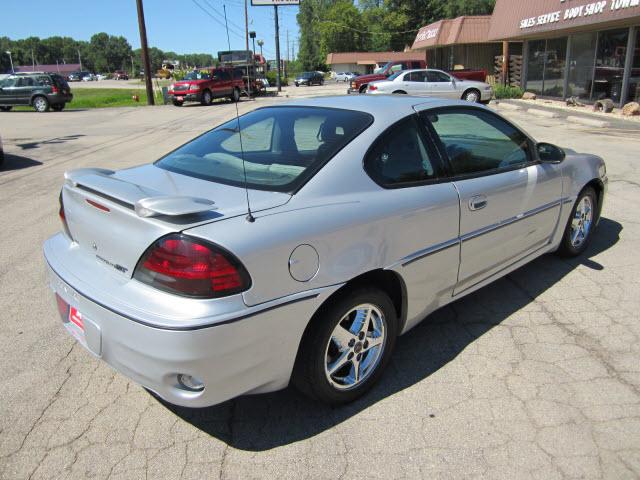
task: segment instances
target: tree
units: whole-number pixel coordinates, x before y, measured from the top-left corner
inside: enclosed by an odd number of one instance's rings
[[[366,27],[360,12],[353,4],[352,0],[339,0],[326,9],[322,21],[319,22],[318,31],[320,35],[320,54],[322,58],[326,58],[327,54],[331,52],[338,52],[361,51],[366,49],[367,45],[368,36],[366,32]]]

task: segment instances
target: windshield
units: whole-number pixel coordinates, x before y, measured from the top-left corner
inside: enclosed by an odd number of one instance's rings
[[[156,165],[170,171],[215,182],[236,186],[244,186],[244,171],[248,188],[284,192],[295,191],[317,172],[321,167],[372,123],[373,117],[367,113],[340,109],[313,107],[269,107],[256,110],[240,117],[240,135],[238,131],[238,121],[234,119],[202,135],[159,160]]]
[[[310,78],[315,75],[314,74],[313,72],[304,72],[299,76],[302,78]]]
[[[399,71],[389,76],[389,77],[386,79],[391,81],[398,77],[399,75],[403,73],[403,71]]]
[[[197,72],[189,72],[184,76],[184,80],[194,80],[209,79],[210,77],[209,73]]]
[[[381,67],[375,70],[374,73],[382,73],[386,71],[390,66],[392,62],[388,62],[388,63]]]

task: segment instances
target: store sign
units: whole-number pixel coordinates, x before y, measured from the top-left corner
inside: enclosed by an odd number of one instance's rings
[[[574,20],[578,18],[600,15],[608,11],[617,11],[632,8],[636,8],[640,6],[640,0],[602,0],[578,6],[571,7],[543,14],[536,17],[531,17],[520,20],[520,29],[522,30],[537,26],[545,25]],[[559,0],[564,4],[567,0]]]
[[[435,28],[425,30],[421,30],[418,34],[416,38],[416,42],[429,40],[437,37],[439,31],[439,27]]]

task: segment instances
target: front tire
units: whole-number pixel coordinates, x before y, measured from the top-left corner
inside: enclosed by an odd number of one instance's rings
[[[296,387],[304,393],[327,404],[336,405],[351,402],[364,394],[377,382],[389,360],[394,348],[397,334],[398,322],[394,305],[386,293],[376,288],[359,288],[345,292],[319,311],[312,320],[302,340],[292,380]]]
[[[201,103],[204,107],[205,106],[211,105],[212,101],[212,95],[210,91],[209,90],[205,90],[203,93],[201,101]]]
[[[14,107],[10,106],[0,106],[0,111],[7,112],[8,112]]]
[[[49,111],[50,107],[49,102],[46,97],[42,96],[38,96],[34,98],[32,103],[34,108],[36,112],[43,113]]]
[[[574,257],[580,255],[588,246],[591,240],[594,227],[597,220],[597,195],[592,187],[586,187],[579,195],[572,209],[560,246],[558,250],[558,254],[565,257]]]
[[[230,99],[232,102],[236,103],[240,101],[240,92],[238,88],[234,88],[231,96]]]

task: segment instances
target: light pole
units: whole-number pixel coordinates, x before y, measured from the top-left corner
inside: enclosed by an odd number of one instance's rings
[[[259,48],[260,46],[260,52],[262,58],[263,56],[263,52],[262,48],[264,44],[264,42],[263,40],[259,40],[257,41]]]
[[[12,73],[15,73],[13,65],[11,51],[7,51],[4,53],[8,54],[8,55],[10,59],[11,69]]]
[[[78,56],[79,62],[80,67],[79,70],[82,71],[82,65],[81,58],[80,49],[77,49]]]

